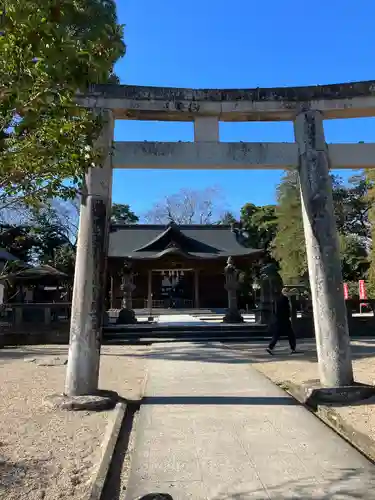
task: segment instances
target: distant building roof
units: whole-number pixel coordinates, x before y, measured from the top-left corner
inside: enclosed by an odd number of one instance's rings
[[[42,265],[38,266],[32,267],[29,266],[18,271],[10,273],[2,277],[2,279],[21,281],[29,280],[29,281],[45,279],[49,279],[56,280],[68,278],[68,275],[48,265]]]
[[[163,225],[113,225],[111,229],[109,248],[109,257],[140,259],[158,259],[168,255],[172,255],[195,259],[212,259],[233,256],[254,256],[262,254],[263,250],[247,248],[238,232],[232,230],[230,226],[220,225],[177,225],[172,223],[167,226]]]

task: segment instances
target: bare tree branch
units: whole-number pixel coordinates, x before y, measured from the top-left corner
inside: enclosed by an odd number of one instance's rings
[[[219,219],[224,210],[225,202],[220,189],[216,187],[211,187],[201,190],[195,190],[183,189],[176,193],[166,197],[162,200],[154,205],[143,217],[146,223],[163,224],[167,224],[172,221],[178,224],[209,224],[215,222]]]
[[[53,200],[52,206],[56,212],[56,215],[61,226],[65,226],[69,239],[74,246],[77,242],[79,221],[80,203],[80,199],[78,195],[75,199],[69,200]]]

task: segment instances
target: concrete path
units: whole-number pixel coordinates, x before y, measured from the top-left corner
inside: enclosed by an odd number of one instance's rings
[[[190,344],[164,345],[154,348],[149,361],[149,374],[145,401],[141,408],[137,428],[135,448],[126,500],[134,500],[139,495],[154,492],[169,492],[174,500],[199,499],[217,500],[224,499],[242,500],[247,499],[375,499],[375,467],[337,435],[242,359],[232,356],[220,357],[218,348],[213,345],[198,346]]]

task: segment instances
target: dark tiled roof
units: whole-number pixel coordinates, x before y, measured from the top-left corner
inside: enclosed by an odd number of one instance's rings
[[[233,256],[241,256],[261,254],[263,250],[247,248],[244,246],[238,233],[232,231],[230,226],[218,225],[171,225],[167,226],[159,225],[121,225],[113,226],[110,236],[109,257],[116,257],[138,259],[157,259],[169,254],[180,255],[186,258],[195,258],[210,259]]]
[[[47,278],[59,278],[63,279],[68,277],[68,275],[48,265],[43,265],[39,266],[32,267],[28,266],[28,267],[12,273],[10,273],[2,279],[10,279],[12,278],[20,280],[27,279],[34,280],[32,279]]]

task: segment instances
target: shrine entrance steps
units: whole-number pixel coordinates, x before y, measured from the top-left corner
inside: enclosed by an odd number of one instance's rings
[[[218,316],[224,316],[226,312],[226,308],[199,308],[187,309],[165,308],[154,308],[151,310],[146,308],[140,309],[135,308],[134,311],[137,318],[147,318],[150,316],[157,317],[161,315],[175,316],[184,315],[188,315],[196,317],[214,318]],[[110,318],[114,318],[118,316],[120,309],[110,309],[108,312]],[[253,310],[249,310],[245,312],[244,310],[240,311],[246,316],[253,317],[255,316],[255,309]]]
[[[218,321],[202,320],[191,315],[184,314],[182,315],[160,315],[155,323],[139,323],[135,325],[109,325],[103,329],[103,339],[105,343],[117,344],[126,343],[147,343],[170,342],[203,342],[226,341],[224,342],[236,341],[257,340],[264,339],[269,336],[267,326],[261,324],[244,322],[239,324],[230,324],[222,323],[222,318]]]

